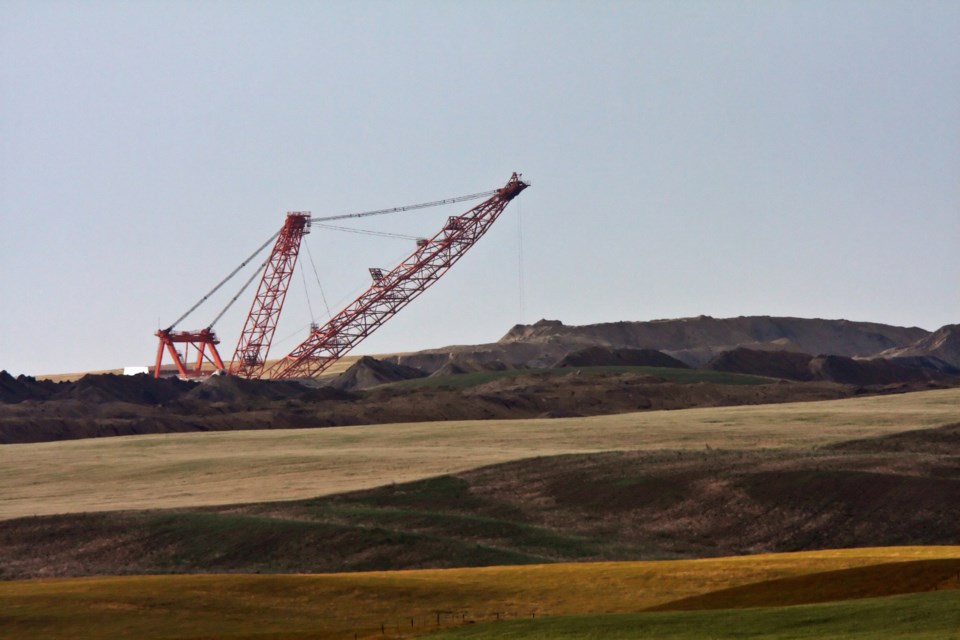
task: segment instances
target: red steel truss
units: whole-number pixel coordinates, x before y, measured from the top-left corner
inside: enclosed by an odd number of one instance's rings
[[[234,354],[229,373],[245,378],[260,378],[262,373],[296,263],[302,238],[310,230],[310,214],[306,212],[289,212],[272,250]]]
[[[218,372],[226,369],[216,348],[219,341],[211,329],[207,328],[199,331],[186,331],[174,332],[170,329],[162,329],[155,332],[159,339],[159,343],[154,371],[154,378],[161,378],[161,368],[164,350],[168,351],[180,376],[184,378],[208,375],[210,371],[203,372],[204,361],[210,363]],[[196,351],[196,360],[193,369],[187,369],[191,347]],[[177,351],[176,344],[181,344],[185,345],[183,353]]]
[[[482,236],[510,202],[529,185],[514,172],[508,183],[491,197],[462,215],[450,217],[442,230],[431,239],[418,241],[418,249],[387,274],[376,268],[370,270],[374,281],[371,287],[343,310],[321,327],[312,329],[309,337],[269,372],[272,378],[313,377],[322,372],[438,280]]]

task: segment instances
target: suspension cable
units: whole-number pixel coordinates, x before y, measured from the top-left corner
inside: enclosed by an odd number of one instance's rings
[[[397,207],[365,212],[339,215],[312,219],[313,223],[344,219],[357,218],[401,212],[455,203],[492,196],[500,190],[495,190],[489,191],[418,204]]]
[[[498,192],[498,189],[472,194],[423,203],[371,211],[318,218],[312,218],[314,223],[334,220],[358,218],[402,212],[461,202],[490,196]],[[165,330],[170,333],[176,326],[206,301],[280,235],[281,231],[277,231],[252,254]],[[240,296],[239,292],[209,326],[212,327],[235,301]],[[389,235],[384,232],[373,232],[374,235]],[[242,288],[240,293],[249,286],[249,282]],[[392,234],[399,238],[399,234]],[[339,230],[348,230],[346,227]]]
[[[316,322],[316,317],[313,311],[306,279],[306,271],[303,267],[303,263],[301,261],[299,264],[299,270],[301,274],[306,299],[309,313],[311,321],[311,323]]]
[[[212,328],[239,298],[250,285],[266,268],[269,262],[269,256],[243,285],[234,297],[226,305],[209,325],[208,328]]]
[[[322,224],[314,224],[313,227],[318,228],[322,228],[330,230],[382,237],[409,240],[415,240],[419,237],[389,232],[353,228],[334,225]]]
[[[318,272],[316,265],[309,247],[309,243],[304,243],[305,249],[306,247],[308,257],[314,272],[321,296],[323,302],[327,313],[327,318],[332,317],[332,313],[325,294]]]
[[[169,326],[165,331],[169,332],[215,293],[261,252],[275,240],[280,235],[280,231],[277,231],[252,254],[237,267],[227,276],[188,310]],[[210,326],[216,322],[216,319]]]

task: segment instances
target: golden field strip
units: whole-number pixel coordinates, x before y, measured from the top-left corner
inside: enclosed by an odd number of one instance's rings
[[[0,446],[0,519],[49,514],[292,500],[409,481],[527,457],[620,450],[813,447],[827,443],[960,422],[960,388],[897,395],[818,402],[647,412],[585,418],[417,423],[330,428],[151,435]]]
[[[413,637],[437,630],[437,613],[443,627],[456,626],[463,619],[481,622],[520,617],[638,612],[673,601],[750,584],[770,583],[770,602],[779,600],[776,580],[893,563],[911,563],[898,566],[898,574],[908,580],[917,561],[951,561],[949,579],[914,583],[917,590],[956,589],[952,574],[960,560],[960,547],[903,547],[810,552],[699,560],[567,564],[317,575],[229,575],[145,576],[0,582],[0,628],[15,638],[168,638],[172,637],[287,638]],[[835,592],[847,592],[852,598],[897,593],[864,572],[829,574]]]

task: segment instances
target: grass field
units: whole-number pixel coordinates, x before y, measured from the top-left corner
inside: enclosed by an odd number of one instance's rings
[[[624,450],[803,447],[960,422],[960,388],[898,395],[819,402],[647,412],[583,418],[398,424],[332,428],[152,435],[1,446],[0,454],[0,519],[46,514],[290,500],[409,481],[537,455]]]
[[[960,568],[960,547],[906,547],[801,553],[686,561],[578,564],[347,574],[262,576],[249,575],[167,576],[0,582],[0,635],[26,640],[38,638],[242,638],[253,639],[414,637],[471,621],[483,623],[516,618],[530,619],[526,624],[477,625],[467,637],[637,637],[637,624],[651,624],[675,635],[651,637],[698,637],[691,630],[708,628],[729,613],[646,614],[642,617],[557,618],[551,616],[637,613],[655,606],[752,585],[751,590],[764,593],[764,603],[773,606],[794,602],[793,581],[828,572],[829,594],[809,593],[809,602],[957,588],[955,575]],[[757,631],[791,619],[745,611],[738,613]],[[956,611],[956,595],[918,603],[933,612]],[[866,602],[818,615],[843,625]],[[599,627],[621,635],[586,633]],[[929,614],[913,626],[920,627],[934,620]],[[874,606],[880,612],[890,607]]]

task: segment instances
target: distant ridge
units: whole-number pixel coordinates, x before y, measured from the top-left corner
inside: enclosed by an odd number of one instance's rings
[[[569,354],[590,347],[601,347],[609,349],[648,349],[660,351],[693,367],[700,367],[717,355],[741,347],[756,350],[792,351],[817,355],[825,354],[852,357],[874,357],[887,350],[910,346],[931,335],[926,329],[857,321],[763,316],[746,316],[722,319],[705,316],[670,320],[628,321],[577,326],[564,325],[560,320],[541,320],[531,325],[519,324],[510,329],[498,342],[471,346],[454,346],[391,357],[391,361],[432,373],[452,359],[467,357],[478,362],[499,362],[512,367],[548,367]]]
[[[500,340],[499,344],[562,342],[568,344],[585,344],[627,348],[648,348],[669,352],[683,352],[683,355],[670,354],[691,364],[700,364],[707,359],[706,353],[727,350],[740,346],[847,356],[872,356],[885,350],[912,344],[931,334],[922,328],[907,328],[870,322],[762,316],[747,316],[719,319],[708,316],[681,319],[607,323],[578,326],[567,326],[558,321],[542,320],[532,325],[516,325]]]

